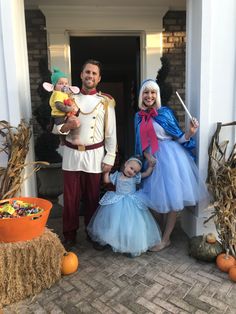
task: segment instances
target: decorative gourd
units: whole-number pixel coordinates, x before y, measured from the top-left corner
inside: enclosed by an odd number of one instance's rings
[[[79,264],[79,260],[76,254],[72,252],[65,252],[62,258],[61,271],[63,275],[68,275],[73,273],[77,271]]]
[[[226,252],[218,255],[216,261],[217,266],[220,270],[224,272],[228,272],[231,267],[235,265],[236,265],[236,261],[234,257],[229,254],[229,249],[227,249]]]
[[[216,241],[216,237],[213,233],[209,233],[206,235],[206,239],[207,243],[213,244],[216,243],[217,239]]]
[[[236,282],[236,265],[231,267],[230,267],[229,271],[228,275],[229,273],[229,277],[232,281]]]
[[[201,236],[196,236],[191,238],[189,244],[189,255],[197,259],[204,261],[213,262],[219,254],[223,252],[223,249],[220,243],[216,240],[215,243],[208,243],[206,238],[206,234]]]

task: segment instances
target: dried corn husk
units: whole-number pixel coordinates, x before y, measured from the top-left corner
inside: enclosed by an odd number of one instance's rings
[[[29,144],[32,132],[31,131],[31,126],[22,119],[20,123],[17,128],[12,126],[6,121],[0,121],[0,137],[1,139],[0,154],[7,154],[7,167],[0,167],[0,199],[10,198],[15,196],[21,189],[23,181],[27,179],[36,171],[40,169],[40,165],[49,163],[43,162],[35,162],[25,163],[26,159],[29,149]],[[31,172],[27,177],[23,177],[23,172],[26,167],[31,167],[33,168]]]
[[[207,221],[213,217],[219,237],[224,249],[229,248],[232,255],[236,256],[236,145],[235,143],[228,157],[227,156],[227,150],[229,141],[225,141],[219,144],[219,136],[221,128],[223,127],[236,125],[236,121],[225,124],[217,123],[217,128],[215,134],[213,135],[211,143],[209,147],[209,152],[208,175],[207,181],[214,198],[214,211],[212,216]]]

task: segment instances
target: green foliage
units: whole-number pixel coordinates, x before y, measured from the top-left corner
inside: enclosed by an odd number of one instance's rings
[[[158,72],[156,79],[156,81],[160,88],[161,101],[163,105],[167,106],[170,99],[172,95],[173,91],[171,84],[167,82],[166,81],[167,78],[170,70],[170,65],[169,61],[167,57],[163,56],[164,57],[161,57],[162,66]]]
[[[36,160],[46,161],[52,163],[61,162],[62,158],[60,154],[57,151],[60,141],[58,135],[51,134],[51,109],[49,105],[49,101],[51,93],[47,92],[42,86],[43,82],[51,82],[51,73],[48,68],[46,59],[41,59],[39,63],[39,68],[41,79],[41,81],[37,89],[39,97],[41,98],[41,104],[34,112],[34,114],[38,123],[41,127],[43,131],[36,140],[35,147]]]

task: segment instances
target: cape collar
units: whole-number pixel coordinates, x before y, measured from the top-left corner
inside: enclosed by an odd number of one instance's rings
[[[88,92],[86,91],[82,88],[80,92],[84,95],[93,95],[97,93],[97,90],[95,89],[91,90]]]

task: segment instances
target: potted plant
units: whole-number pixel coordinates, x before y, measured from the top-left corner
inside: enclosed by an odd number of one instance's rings
[[[170,65],[169,61],[167,57],[164,56],[160,58],[162,65],[162,66],[158,72],[156,79],[156,83],[157,83],[160,89],[161,101],[165,106],[167,106],[169,102],[172,95],[173,91],[172,87],[170,83],[166,82],[166,79],[169,73],[170,69]]]

